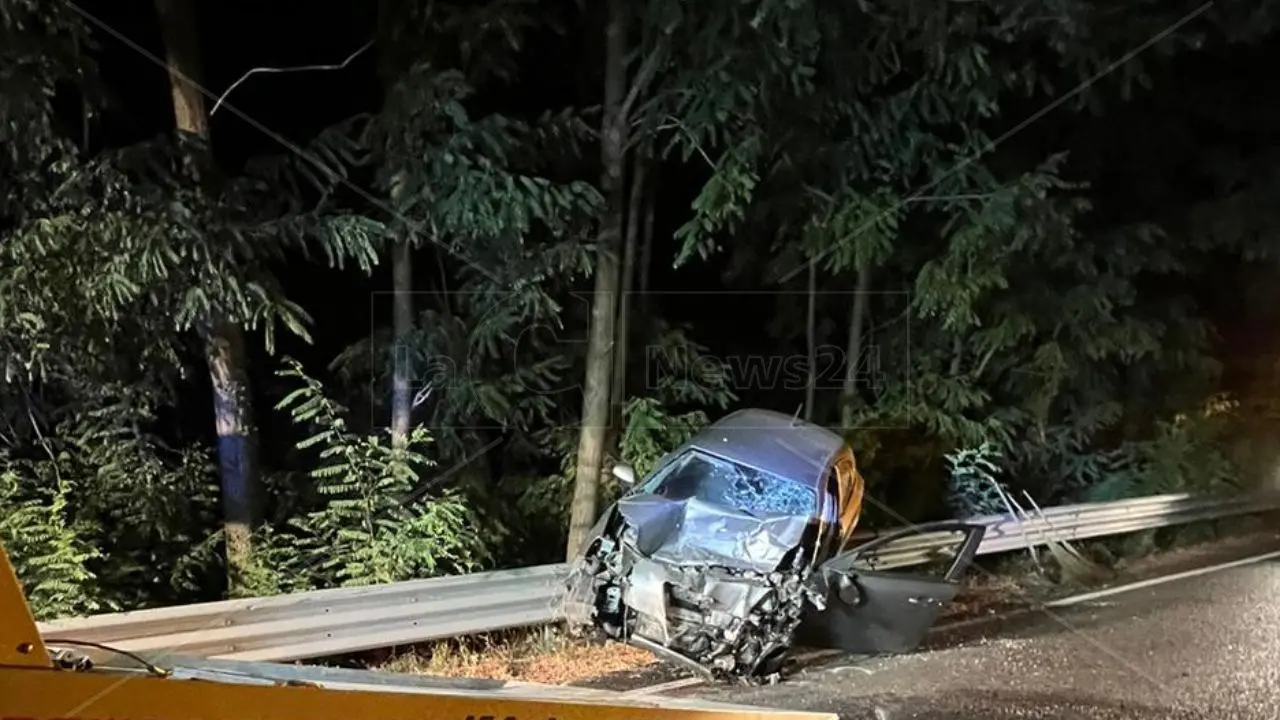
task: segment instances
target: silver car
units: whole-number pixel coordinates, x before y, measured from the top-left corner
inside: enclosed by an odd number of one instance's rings
[[[916,648],[945,606],[954,598],[986,528],[959,522],[936,523],[857,544],[852,541],[863,503],[864,484],[848,445],[832,431],[771,410],[749,409],[726,416],[665,457],[648,477],[636,484],[633,470],[622,464],[613,471],[630,489],[598,521],[569,574],[564,611],[570,625],[641,647],[661,657],[714,676],[759,679],[776,675],[794,646],[833,648],[855,653],[898,653]],[[939,577],[873,570],[875,552],[891,542],[921,531],[955,530],[958,544],[949,568]]]

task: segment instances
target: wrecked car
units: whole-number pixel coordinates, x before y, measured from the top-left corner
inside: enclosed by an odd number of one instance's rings
[[[641,483],[627,464],[618,465],[613,472],[628,489],[598,520],[569,572],[563,610],[570,627],[641,647],[664,659],[716,677],[758,680],[777,677],[794,647],[824,648],[871,654],[907,652],[919,644],[944,607],[953,599],[986,528],[958,522],[935,523],[923,529],[953,531],[958,537],[950,565],[940,576],[875,570],[875,553],[890,543],[920,532],[919,528],[852,543],[863,505],[864,481],[857,470],[853,453],[838,434],[781,413],[751,408],[724,417],[663,458]]]

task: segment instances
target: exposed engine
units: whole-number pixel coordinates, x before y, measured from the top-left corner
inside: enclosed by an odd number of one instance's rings
[[[825,599],[809,588],[807,559],[798,550],[789,554],[775,571],[768,574],[710,564],[675,566],[650,560],[635,550],[635,530],[627,525],[621,534],[603,533],[583,555],[570,580],[571,592],[576,596],[577,612],[569,611],[570,620],[592,625],[607,637],[641,646],[663,657],[721,678],[765,683],[777,678],[791,646],[807,600],[821,609]]]

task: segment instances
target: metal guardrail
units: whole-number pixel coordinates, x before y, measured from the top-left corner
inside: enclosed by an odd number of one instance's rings
[[[986,525],[987,531],[976,553],[982,555],[1014,551],[1053,542],[1073,541],[1129,533],[1211,519],[1280,510],[1280,496],[1245,496],[1222,499],[1193,497],[1186,495],[1164,495],[1105,503],[1092,503],[1044,508],[1042,512],[1025,521],[1012,520],[1009,516],[989,516],[968,520]],[[920,533],[894,542],[876,553],[875,569],[887,569],[924,564],[935,558],[938,552],[954,546],[954,533]]]
[[[283,661],[330,656],[556,621],[559,595],[568,566],[558,564],[380,585],[332,589],[279,596],[234,600],[53,621],[39,626],[44,637],[103,643],[129,652],[174,653],[235,660]],[[1244,496],[1216,500],[1185,495],[1165,495],[1115,502],[1050,507],[1025,522],[998,515],[971,519],[988,527],[978,554],[1008,552],[1042,544],[1121,534],[1197,521],[1280,510],[1280,496]],[[925,564],[954,543],[954,534],[923,533],[891,542],[876,553],[878,570]],[[878,535],[859,533],[864,541]]]
[[[558,564],[370,586],[331,589],[276,596],[232,600],[94,616],[82,619],[60,620],[40,624],[42,636],[108,644],[122,650],[141,653],[173,653],[238,660],[283,661],[361,651],[551,622],[567,566]]]

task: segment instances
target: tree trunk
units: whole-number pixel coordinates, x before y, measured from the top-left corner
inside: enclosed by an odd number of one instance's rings
[[[412,390],[411,386],[413,349],[411,345],[411,337],[414,326],[414,307],[412,287],[412,247],[402,232],[397,238],[392,250],[393,292],[393,370],[391,408],[391,427],[392,441],[395,446],[402,447],[406,445],[411,425],[412,401]]]
[[[870,268],[864,267],[859,270],[857,280],[857,289],[855,295],[850,324],[850,332],[847,350],[846,373],[843,385],[841,408],[842,412],[842,429],[848,433],[853,423],[854,404],[857,398],[858,377],[862,369],[862,355],[864,351],[864,323],[869,300]]]
[[[412,424],[416,348],[413,341],[416,304],[413,289],[413,250],[418,240],[414,230],[402,217],[406,207],[407,163],[413,163],[411,159],[384,155],[380,159],[390,173],[387,190],[390,213],[387,236],[392,274],[392,336],[390,349],[392,366],[389,419],[392,447],[406,447]],[[396,28],[405,22],[405,4],[379,0],[377,6],[377,23],[376,40],[380,49],[376,67],[385,99],[391,97],[404,66],[405,50],[398,41]]]
[[[809,263],[806,334],[808,367],[805,397],[805,404],[804,417],[806,421],[812,422],[817,373],[816,340],[816,299],[817,263],[815,259],[811,259]]]
[[[607,202],[599,233],[593,302],[584,387],[584,398],[566,554],[571,558],[576,554],[595,521],[602,463],[610,415],[610,396],[618,285],[618,252],[623,230],[623,208],[626,198],[622,180],[627,125],[620,112],[626,85],[626,65],[625,0],[607,0],[604,106],[601,137],[602,178],[600,186]]]
[[[612,416],[610,446],[620,451],[619,443],[625,428],[626,374],[631,324],[633,283],[636,273],[636,259],[642,213],[644,209],[646,161],[638,152],[633,158],[630,196],[627,209],[623,256],[620,273],[616,337],[613,358],[613,379],[611,392]]]
[[[236,594],[252,561],[252,535],[258,523],[261,491],[257,452],[257,435],[254,423],[244,337],[240,327],[220,318],[210,323],[206,339],[206,356],[212,380],[214,401],[214,414],[217,437],[229,585],[229,594]]]
[[[650,186],[655,190],[644,195],[644,213],[642,229],[642,237],[639,262],[639,279],[638,283],[639,305],[639,315],[643,318],[649,317],[649,305],[650,267],[651,265],[657,183],[652,179],[657,170],[657,166],[653,162],[651,150],[652,144],[651,140],[646,146],[644,157],[647,166],[647,174],[650,178]]]
[[[171,98],[177,130],[181,133],[193,135],[207,142],[208,138],[208,119],[204,96],[198,87],[202,74],[199,50],[199,36],[196,30],[195,6],[188,0],[154,0],[164,40],[170,82]]]
[[[252,559],[252,534],[258,522],[260,493],[256,430],[254,423],[244,335],[239,326],[223,317],[210,317],[205,324],[206,357],[212,382],[215,427],[217,436],[229,584],[229,591],[234,595]],[[166,49],[173,109],[178,134],[197,138],[207,145],[202,152],[193,150],[188,159],[188,168],[194,181],[208,183],[213,162],[207,154],[208,120],[204,96],[199,89],[201,71],[195,9],[189,0],[155,0]]]

